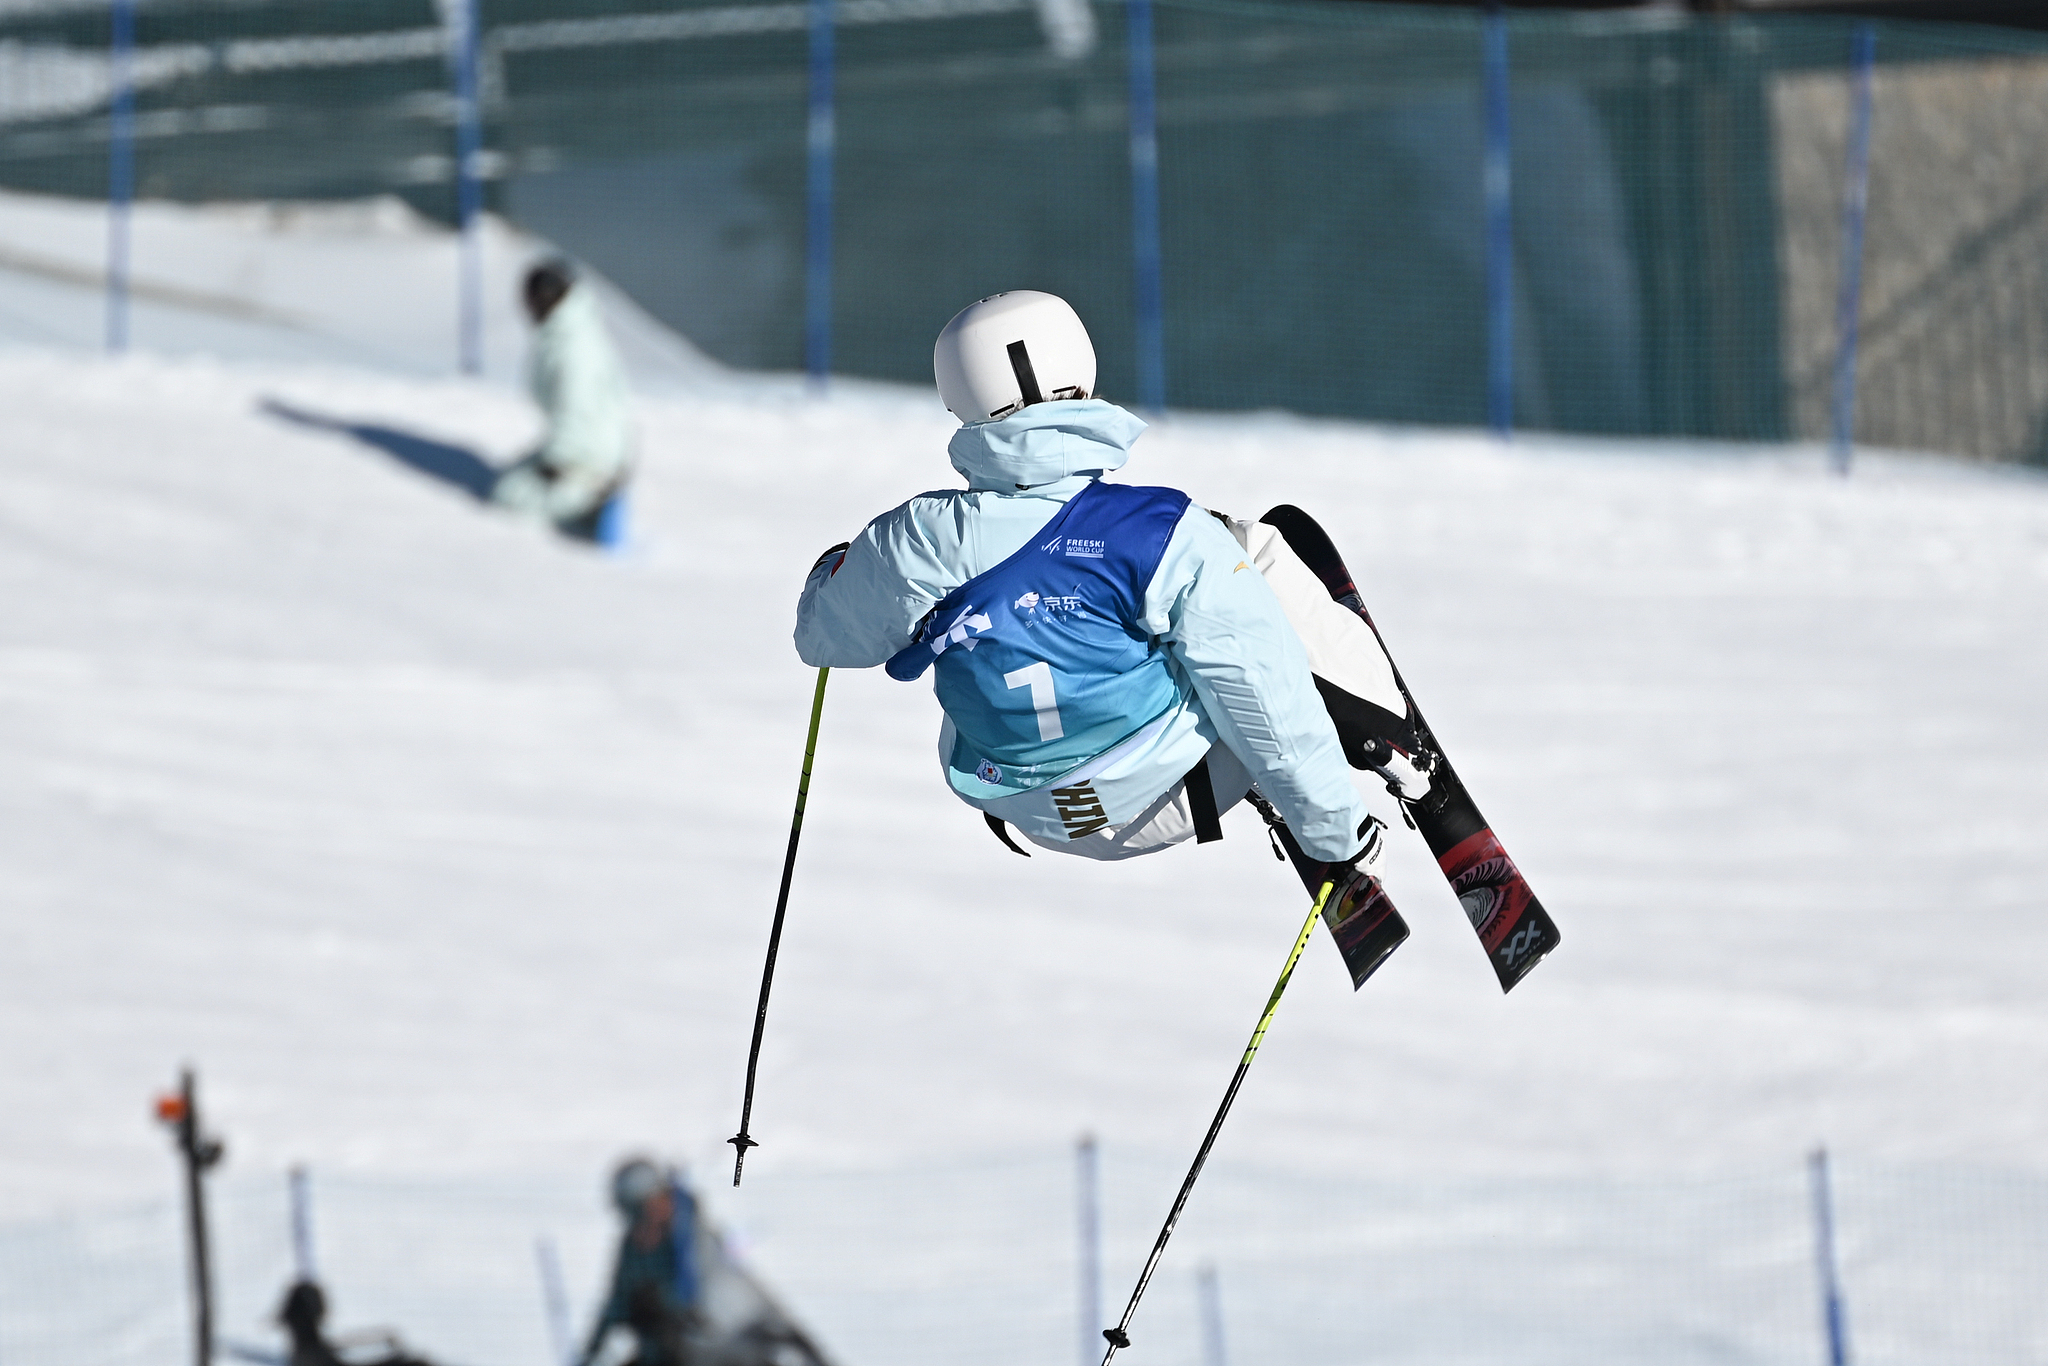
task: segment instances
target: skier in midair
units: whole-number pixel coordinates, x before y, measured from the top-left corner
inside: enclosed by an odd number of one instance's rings
[[[1325,913],[1357,985],[1406,934],[1384,897],[1376,874],[1385,828],[1364,809],[1327,706],[1369,702],[1404,710],[1387,660],[1358,616],[1337,604],[1271,527],[1211,513],[1177,490],[1108,483],[1147,424],[1094,395],[1096,358],[1083,323],[1066,301],[1038,291],[1011,291],[970,304],[938,336],[933,362],[941,399],[962,422],[947,451],[968,487],[923,493],[872,520],[851,543],[832,547],[815,564],[800,598],[794,642],[810,666],[875,667],[908,682],[930,668],[945,715],[939,754],[949,785],[1009,844],[1005,822],[1036,847],[1105,860],[1144,856],[1191,838],[1217,838],[1216,816],[1249,797],[1269,819],[1312,892],[1332,882]],[[1382,750],[1373,766],[1399,797],[1419,799],[1429,779],[1396,750]]]

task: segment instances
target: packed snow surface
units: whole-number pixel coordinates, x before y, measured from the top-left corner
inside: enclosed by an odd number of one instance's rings
[[[505,385],[308,359],[99,358],[54,344],[0,348],[0,918],[0,1038],[10,1077],[0,1116],[0,1217],[53,1218],[162,1195],[172,1174],[147,1102],[192,1062],[236,1172],[275,1174],[296,1161],[349,1181],[487,1182],[569,1174],[585,1192],[624,1149],[671,1152],[721,1183],[815,677],[788,644],[795,594],[816,554],[913,492],[954,482],[942,453],[951,422],[930,394],[844,384],[827,400],[703,370],[641,402],[643,460],[627,553],[604,556],[506,521],[421,469],[506,462],[535,436],[536,415]],[[1298,1203],[1367,1175],[1398,1193],[1464,1182],[1678,1181],[1786,1169],[1818,1141],[1869,1165],[1949,1164],[2048,1175],[2048,840],[2048,481],[2031,472],[1886,457],[1831,478],[1815,451],[1746,452],[1391,431],[1273,416],[1175,416],[1146,434],[1122,479],[1175,485],[1234,515],[1297,502],[1330,527],[1431,723],[1565,935],[1561,949],[1506,998],[1419,839],[1397,826],[1387,885],[1415,935],[1357,995],[1327,942],[1312,945],[1221,1141],[1219,1192],[1248,1171],[1286,1172]],[[870,671],[832,674],[760,1080],[747,1189],[715,1199],[770,1254],[834,1227],[847,1259],[911,1235],[764,1200],[852,1169],[881,1192],[955,1188],[1052,1154],[1046,1200],[1065,1201],[1057,1157],[1084,1129],[1158,1167],[1127,1225],[1109,1306],[1210,1115],[1305,907],[1248,811],[1226,819],[1226,841],[1115,866],[1006,852],[937,775],[931,694]],[[1805,1256],[1796,1208],[1784,1256]]]

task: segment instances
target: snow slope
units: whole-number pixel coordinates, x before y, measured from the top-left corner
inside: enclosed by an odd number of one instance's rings
[[[390,456],[394,447],[502,462],[534,431],[524,400],[494,384],[316,363],[91,355],[22,345],[0,351],[0,923],[0,1039],[11,1081],[0,1119],[0,1218],[52,1218],[158,1196],[171,1177],[146,1101],[190,1060],[249,1180],[299,1161],[358,1182],[581,1182],[634,1145],[723,1166],[813,679],[787,646],[793,596],[816,552],[918,488],[946,484],[946,417],[929,395],[847,385],[828,402],[713,375],[646,401],[634,552],[607,559],[512,526]],[[1233,513],[1297,501],[1331,526],[1438,733],[1565,932],[1563,949],[1505,1000],[1417,838],[1402,833],[1387,882],[1416,935],[1357,996],[1325,943],[1299,973],[1219,1150],[1219,1190],[1260,1170],[1349,1183],[1370,1175],[1388,1198],[1472,1182],[1680,1182],[1785,1168],[1821,1139],[1864,1164],[1961,1164],[2048,1175],[2048,1011],[2040,988],[2048,799],[2048,482],[2033,473],[1876,457],[1839,482],[1811,451],[1752,453],[1394,432],[1270,416],[1178,417],[1146,435],[1126,477],[1178,485]],[[836,1170],[908,1199],[927,1163],[1064,1201],[1057,1170],[1023,1182],[1003,1163],[1061,1151],[1084,1128],[1154,1163],[1121,1240],[1141,1246],[1242,1045],[1303,908],[1249,815],[1228,820],[1226,842],[1118,867],[1013,856],[942,790],[929,694],[871,673],[834,674],[766,1053],[747,1190],[717,1197],[781,1277],[821,1294],[860,1283],[856,1252],[931,1235],[800,1206]],[[864,1346],[850,1361],[927,1359]]]
[[[160,354],[201,354],[235,360],[341,363],[418,376],[453,373],[458,360],[458,238],[389,196],[355,202],[188,205],[144,200],[130,211],[130,337],[135,348]],[[107,209],[99,203],[0,191],[0,343],[99,349],[106,338]],[[486,214],[479,229],[483,371],[488,378],[514,381],[520,373],[526,327],[517,299],[525,269],[557,251],[548,243]],[[627,367],[642,390],[675,391],[713,381],[729,388],[742,383],[593,274],[603,310]]]

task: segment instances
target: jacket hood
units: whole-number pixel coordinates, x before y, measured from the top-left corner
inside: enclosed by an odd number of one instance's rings
[[[586,330],[594,326],[601,326],[601,317],[596,298],[591,290],[579,284],[572,286],[536,327],[536,333],[544,338]]]
[[[1148,425],[1127,411],[1100,399],[1050,401],[1031,405],[1004,419],[962,426],[949,441],[948,452],[953,468],[967,478],[971,489],[1007,492],[1051,483],[1078,473],[1113,471],[1126,463],[1131,445]]]

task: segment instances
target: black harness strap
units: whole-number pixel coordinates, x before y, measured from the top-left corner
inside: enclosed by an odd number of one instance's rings
[[[1185,775],[1184,784],[1198,843],[1219,842],[1223,837],[1211,777],[1205,757]]]
[[[1028,858],[1030,854],[1015,842],[1008,832],[1005,823],[991,813],[984,812],[984,818],[989,828],[1002,843],[1013,852]]]

